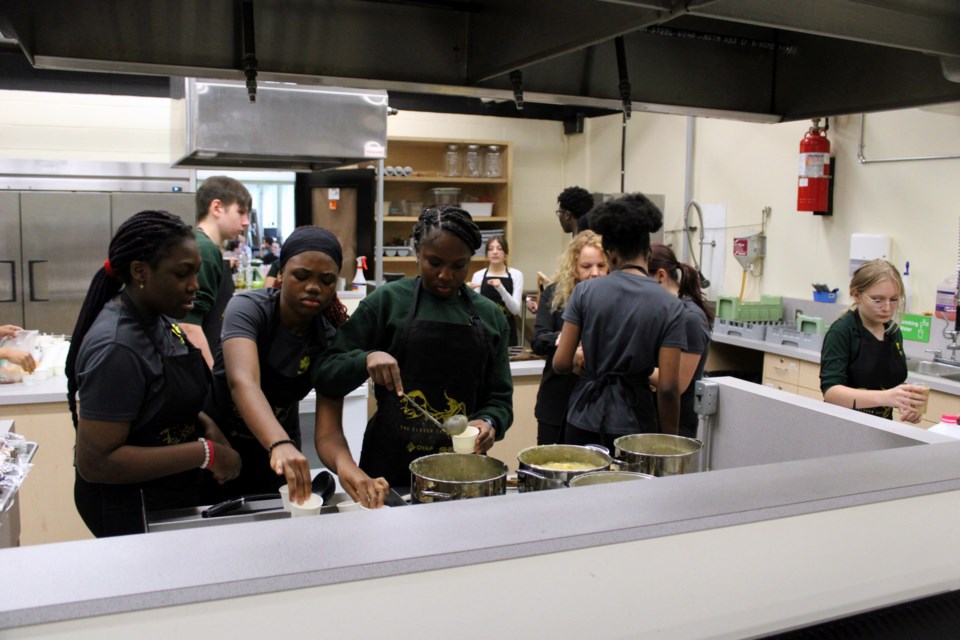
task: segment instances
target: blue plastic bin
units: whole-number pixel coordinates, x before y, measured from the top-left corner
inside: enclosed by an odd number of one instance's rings
[[[814,301],[820,302],[831,303],[835,303],[837,298],[837,291],[839,290],[835,290],[831,292],[813,292],[813,297]]]

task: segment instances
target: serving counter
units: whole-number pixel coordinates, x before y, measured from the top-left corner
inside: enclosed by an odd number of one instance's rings
[[[74,473],[73,465],[75,434],[66,401],[66,377],[60,376],[40,381],[34,385],[12,384],[0,385],[0,418],[14,419],[18,433],[40,446],[31,473],[20,490],[21,526],[20,543],[26,545],[89,539],[91,535],[74,508],[73,495]],[[495,445],[492,454],[516,467],[516,452],[536,442],[536,425],[533,419],[533,411],[544,360],[531,360],[511,363],[515,387],[515,423],[504,439]],[[367,384],[362,384],[344,399],[344,429],[352,452],[359,457],[363,433],[369,413]],[[311,392],[300,404],[301,424],[313,425],[316,402],[315,392]],[[311,445],[305,452],[314,467],[321,466]]]
[[[208,637],[241,628],[246,636],[301,634],[310,619],[332,637],[522,637],[594,637],[748,638],[960,588],[960,561],[952,551],[960,529],[960,441],[731,378],[718,378],[719,408],[713,417],[713,472],[657,479],[310,518],[283,519],[219,527],[13,549],[0,552],[6,574],[19,580],[0,582],[0,624],[5,638],[118,638]]]

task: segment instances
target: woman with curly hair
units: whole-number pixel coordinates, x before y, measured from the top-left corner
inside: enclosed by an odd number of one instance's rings
[[[564,324],[553,362],[555,372],[563,374],[572,372],[576,345],[583,343],[584,368],[570,401],[564,440],[571,444],[599,443],[610,448],[617,436],[651,431],[677,434],[679,421],[679,374],[680,352],[687,347],[682,324],[683,307],[679,300],[662,289],[648,274],[650,234],[662,227],[662,212],[648,199],[638,193],[627,197],[602,204],[591,212],[591,229],[600,234],[611,270],[610,275],[580,284],[574,290],[563,313]],[[660,386],[655,400],[647,380],[658,365]]]
[[[574,237],[561,257],[559,270],[552,284],[544,289],[537,312],[534,337],[531,342],[532,350],[538,355],[545,356],[546,362],[535,408],[535,416],[538,422],[537,441],[539,445],[559,443],[565,421],[568,400],[578,379],[577,375],[569,374],[562,375],[553,371],[552,362],[563,324],[563,310],[578,283],[608,274],[607,263],[599,235],[591,231],[585,231]]]

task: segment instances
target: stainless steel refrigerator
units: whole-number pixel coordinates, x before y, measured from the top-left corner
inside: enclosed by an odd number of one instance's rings
[[[185,193],[77,192],[0,191],[0,324],[13,324],[47,333],[70,335],[92,277],[104,261],[113,232],[122,222],[138,211],[146,209],[163,209],[182,217],[191,225],[195,225],[194,195]]]

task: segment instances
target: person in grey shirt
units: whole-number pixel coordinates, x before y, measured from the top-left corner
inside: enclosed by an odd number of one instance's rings
[[[679,262],[671,248],[663,244],[654,243],[651,248],[651,254],[648,264],[651,278],[655,279],[666,291],[679,298],[684,307],[683,322],[687,345],[681,354],[680,369],[680,387],[681,391],[679,435],[695,438],[697,434],[698,417],[694,410],[694,400],[695,382],[702,378],[710,340],[713,315],[706,305],[700,285],[699,275],[693,267]],[[650,379],[651,385],[658,386],[659,371],[655,370]]]
[[[564,324],[553,362],[554,370],[562,375],[572,371],[575,351],[581,341],[585,360],[584,370],[569,402],[565,442],[572,444],[598,443],[611,448],[615,438],[626,434],[650,432],[678,433],[679,419],[679,370],[681,351],[687,346],[682,323],[683,307],[679,300],[665,291],[648,275],[647,262],[650,251],[650,233],[662,227],[662,212],[641,194],[633,194],[629,200],[620,199],[604,203],[591,212],[591,228],[602,236],[602,244],[609,260],[611,275],[577,284],[563,314]],[[647,380],[658,365],[660,388],[655,400]]]

